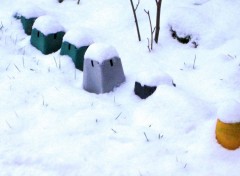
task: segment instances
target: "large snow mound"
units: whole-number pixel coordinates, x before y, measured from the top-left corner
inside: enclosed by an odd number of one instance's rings
[[[47,35],[63,31],[65,31],[64,27],[57,21],[52,17],[47,15],[43,15],[45,16],[42,16],[36,19],[36,20],[33,25],[33,29],[36,29],[40,31],[45,35]]]
[[[240,123],[240,103],[234,100],[229,100],[221,104],[218,110],[218,114],[217,114],[219,119],[223,122],[226,123]]]
[[[87,50],[84,57],[85,59],[89,59],[94,60],[100,63],[104,62],[104,61],[114,57],[119,57],[119,55],[115,48],[112,46],[107,44],[101,43],[95,43],[91,45],[90,46]]]
[[[173,84],[173,80],[172,80],[171,76],[170,76],[166,73],[159,70],[155,71],[151,70],[150,71],[146,71],[139,73],[136,79],[136,81],[140,83],[143,87],[145,85],[153,87],[160,85],[171,85]]]
[[[34,5],[28,5],[30,6],[25,6],[21,9],[17,12],[19,12],[21,16],[25,17],[26,19],[35,18],[42,16],[46,14],[45,11],[38,7]]]
[[[82,28],[78,29],[74,29],[69,31],[64,35],[63,40],[64,41],[65,41],[74,45],[78,48],[82,47],[83,46],[88,46],[92,44],[94,42],[92,37],[88,31],[90,30],[87,29]]]
[[[195,9],[189,8],[191,7],[180,7],[176,9],[175,10],[175,11],[168,15],[168,24],[169,28],[177,33],[178,37],[185,38],[183,37],[190,36],[192,41],[199,41],[203,36],[207,36],[210,32],[211,21],[201,12]]]

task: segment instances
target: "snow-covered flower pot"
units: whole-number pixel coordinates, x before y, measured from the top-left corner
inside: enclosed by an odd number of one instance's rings
[[[85,53],[84,60],[83,85],[84,89],[89,92],[98,94],[113,91],[114,88],[118,86],[125,81],[125,77],[124,72],[122,66],[121,60],[115,48],[109,45],[101,43],[95,43],[91,45],[90,46]]]
[[[67,55],[72,58],[76,68],[82,71],[83,71],[83,69],[84,55],[87,49],[93,42],[93,40],[88,31],[85,30],[87,29],[81,29],[81,28],[77,30],[72,30],[67,32],[63,38],[63,42],[61,47],[61,51],[60,54],[63,55]]]
[[[234,150],[240,147],[240,103],[239,103],[235,101],[231,101],[224,103],[219,109],[218,113],[218,117],[216,127],[216,138],[219,144],[220,144],[225,148],[230,150]]]
[[[34,23],[37,18],[43,15],[45,15],[45,12],[41,9],[37,7],[33,6],[29,6],[25,8],[20,10],[20,16],[21,22],[23,26],[23,28],[25,32],[27,35],[31,35],[32,29],[32,27]]]
[[[63,37],[65,33],[65,31],[63,27],[53,18],[49,16],[41,16],[34,22],[31,37],[31,44],[39,50],[44,54],[49,54],[55,52],[61,48]]]
[[[157,86],[161,85],[163,84],[176,86],[173,82],[172,78],[167,74],[163,72],[159,71],[153,72],[153,70],[150,71],[152,72],[143,72],[139,74],[135,83],[134,92],[136,95],[143,99],[145,99],[153,94],[157,88]]]

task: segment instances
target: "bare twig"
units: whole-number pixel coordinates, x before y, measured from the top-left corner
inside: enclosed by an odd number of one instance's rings
[[[148,15],[150,27],[151,36],[150,43],[150,52],[153,48],[153,35],[156,28],[154,27],[153,29],[150,15],[149,9],[148,12],[145,8],[144,10],[147,15]]]
[[[138,2],[135,8],[133,9],[136,11],[140,3],[140,0],[138,0]]]
[[[115,133],[117,133],[114,129],[110,129]]]
[[[1,23],[1,24],[0,28],[1,32],[4,27],[2,23],[2,20]]]
[[[196,56],[195,54],[195,56],[193,65],[193,69],[195,69]]]
[[[12,128],[12,127],[7,120],[6,123],[11,130]]]
[[[23,56],[22,58],[22,62],[24,69],[25,67],[25,61]]]
[[[19,68],[14,64],[15,68],[20,72],[21,72]]]
[[[145,132],[144,131],[144,135],[147,141],[148,143],[149,141],[149,140]]]
[[[149,37],[148,39],[147,37],[148,43],[147,47],[149,51],[150,52],[151,52],[150,43]]]
[[[155,0],[157,8],[156,19],[156,26],[155,39],[154,39],[157,44],[158,42],[159,35],[160,29],[160,18],[161,10],[162,0]]]
[[[9,68],[11,64],[10,62],[9,64],[6,68],[5,70],[8,71]]]
[[[15,110],[14,112],[17,118],[19,118],[19,116]]]
[[[160,139],[163,138],[163,135],[159,134],[158,138]]]
[[[42,105],[44,106],[45,105],[44,96],[42,94],[42,101],[43,99]]]
[[[53,57],[55,62],[56,67],[58,67],[57,64],[56,59],[57,58]]]
[[[140,3],[140,0],[138,0],[138,2],[136,6],[137,7],[134,7],[133,2],[133,0],[130,0],[131,5],[134,17],[137,31],[139,41],[141,41],[141,37],[139,28],[138,21],[136,13],[138,7]]]
[[[78,0],[77,4],[80,4],[80,0]]]
[[[59,56],[59,69],[61,69],[61,60]]]
[[[123,112],[119,113],[119,115],[114,119],[117,120],[119,118],[122,113]]]

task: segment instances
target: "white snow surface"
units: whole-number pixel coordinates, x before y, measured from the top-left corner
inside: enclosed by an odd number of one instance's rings
[[[154,71],[154,69],[149,70],[151,71],[144,71],[139,73],[136,79],[136,81],[140,83],[143,87],[145,85],[153,87],[155,86],[164,85],[173,85],[173,79],[166,73],[159,70]]]
[[[40,31],[45,35],[47,35],[59,32],[64,32],[65,30],[63,26],[53,17],[48,15],[43,15],[45,16],[41,16],[35,20],[35,21],[32,28],[34,29],[38,29]]]
[[[98,95],[86,92],[82,87],[83,73],[75,68],[71,58],[60,55],[59,51],[48,55],[44,55],[30,44],[30,37],[25,34],[20,21],[12,17],[15,10],[32,2],[32,0],[1,0],[0,11],[0,176],[7,176],[121,176],[210,176],[239,176],[240,170],[240,149],[229,151],[217,143],[215,136],[216,123],[223,102],[225,108],[229,107],[228,113],[236,115],[239,111],[227,101],[233,99],[240,103],[240,32],[240,0],[184,0],[178,1],[174,0],[162,1],[160,38],[158,44],[153,43],[153,49],[150,53],[147,48],[150,35],[149,21],[144,9],[149,10],[154,27],[156,7],[155,1],[141,0],[137,10],[137,14],[142,41],[138,41],[133,14],[129,1],[117,0],[82,0],[78,6],[76,0],[64,0],[62,4],[54,0],[42,0],[34,1],[35,5],[42,9],[59,22],[67,31],[81,27],[89,28],[95,43],[106,43],[115,47],[121,57],[126,77],[126,82],[112,92]],[[152,96],[145,100],[141,100],[134,93],[134,82],[142,71],[154,72],[159,70],[170,75],[178,87],[160,85]],[[182,45],[172,38],[168,25],[177,26],[179,33],[191,33],[198,38],[199,47],[194,48],[189,44]],[[45,29],[44,21],[40,25]]]
[[[63,38],[63,41],[65,41],[74,45],[78,48],[85,46],[87,46],[91,45],[94,41],[92,36],[88,29],[84,28],[77,28],[79,29],[74,29],[67,31]]]
[[[119,57],[119,55],[116,49],[112,46],[108,44],[102,43],[95,43],[91,45],[90,45],[86,52],[84,56],[85,59],[89,59],[94,60],[100,63],[104,62],[106,60],[110,59],[114,57]]]
[[[45,15],[47,13],[44,10],[35,5],[26,5],[28,6],[23,6],[22,9],[18,10],[18,12],[20,15],[25,17],[26,19],[35,18]]]
[[[227,123],[240,123],[240,103],[234,100],[227,100],[219,106],[218,115],[218,117],[222,122]]]

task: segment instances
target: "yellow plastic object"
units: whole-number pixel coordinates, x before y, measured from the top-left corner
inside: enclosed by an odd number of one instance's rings
[[[217,121],[216,128],[216,138],[219,144],[220,144],[225,148],[230,150],[234,150],[240,147],[240,122],[238,123],[225,123],[218,119]]]

